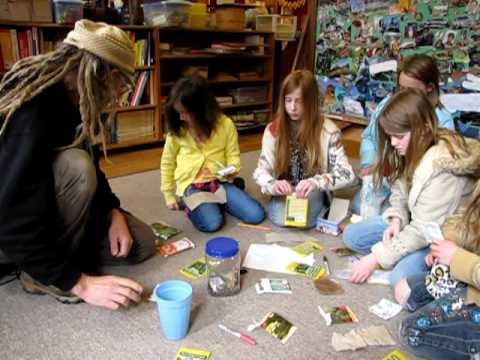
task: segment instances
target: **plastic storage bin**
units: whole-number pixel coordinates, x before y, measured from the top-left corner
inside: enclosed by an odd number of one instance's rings
[[[256,30],[259,31],[274,32],[276,40],[294,40],[295,38],[297,26],[297,17],[292,15],[278,15],[258,15],[256,18]]]
[[[55,22],[64,24],[65,23],[74,23],[78,20],[83,18],[83,0],[53,0]]]
[[[217,237],[209,240],[206,245],[206,259],[208,270],[208,290],[211,295],[219,297],[237,294],[240,290],[240,262],[239,245],[237,241],[232,238],[226,237]]]
[[[190,18],[191,14],[190,12],[191,2],[180,0],[168,0],[161,2],[147,3],[143,4],[144,16],[144,21],[145,25],[150,25],[164,27],[190,27]]]
[[[200,3],[193,3],[191,4],[190,13],[190,28],[201,29],[209,28],[210,16],[207,12],[206,8],[206,4]]]

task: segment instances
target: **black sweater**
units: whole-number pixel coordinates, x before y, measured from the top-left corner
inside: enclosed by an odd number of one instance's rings
[[[62,83],[51,87],[24,105],[13,114],[0,141],[0,165],[1,173],[0,200],[0,249],[23,270],[44,284],[52,284],[64,290],[70,290],[78,280],[81,270],[81,260],[69,253],[68,248],[59,246],[56,242],[60,236],[59,217],[55,194],[52,163],[58,148],[73,143],[76,128],[80,122],[80,114],[77,106],[72,104]],[[112,192],[105,176],[98,166],[98,150],[94,160],[97,171],[98,186],[92,206],[91,218],[95,218],[96,225],[107,226],[110,210],[119,207],[119,200]]]

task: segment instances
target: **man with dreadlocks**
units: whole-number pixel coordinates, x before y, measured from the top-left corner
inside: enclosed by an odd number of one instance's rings
[[[14,263],[20,270],[20,281],[25,291],[38,294],[47,294],[64,303],[84,302],[113,309],[139,301],[144,288],[136,282],[124,277],[95,275],[99,265],[129,264],[142,261],[155,253],[154,237],[148,226],[120,208],[119,200],[112,192],[106,179],[98,165],[98,139],[105,145],[103,114],[111,113],[116,99],[132,81],[134,70],[134,47],[127,34],[117,27],[85,20],[77,22],[58,49],[49,53],[19,60],[0,82],[0,166],[3,184],[0,188],[0,263]]]

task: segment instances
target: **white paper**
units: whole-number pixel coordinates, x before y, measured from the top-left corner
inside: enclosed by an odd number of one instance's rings
[[[397,71],[397,61],[395,60],[390,60],[384,62],[373,64],[369,66],[369,71],[372,76],[382,72],[392,71],[395,72]]]
[[[287,270],[287,267],[290,263],[295,262],[311,265],[314,263],[314,258],[313,254],[303,257],[287,247],[283,247],[275,244],[271,245],[259,244],[251,244],[248,249],[243,262],[243,266],[251,269],[290,274],[296,274],[293,272]]]
[[[328,219],[328,220],[333,221],[339,222],[343,221],[348,214],[349,204],[350,206],[350,200],[346,199],[337,198],[333,198],[330,208]]]
[[[471,94],[445,94],[441,95],[441,102],[446,108],[450,112],[461,111],[465,111],[480,112],[480,93],[473,93]]]
[[[369,307],[369,311],[385,320],[387,320],[399,314],[402,310],[402,306],[387,299],[383,298],[378,303],[373,305]]]
[[[423,224],[422,225],[422,231],[427,243],[431,244],[433,239],[439,239],[444,240],[444,238],[439,225],[437,223],[431,222],[427,222]]]

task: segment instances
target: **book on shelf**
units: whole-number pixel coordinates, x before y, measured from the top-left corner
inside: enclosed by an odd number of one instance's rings
[[[11,33],[9,29],[0,29],[0,46],[2,54],[4,69],[3,67],[2,71],[11,69],[11,68],[16,61],[15,56],[14,46]]]
[[[153,138],[155,133],[154,128],[154,110],[143,110],[141,111],[117,113],[115,121],[111,128],[111,135],[112,143],[122,143],[137,140],[135,139]]]

